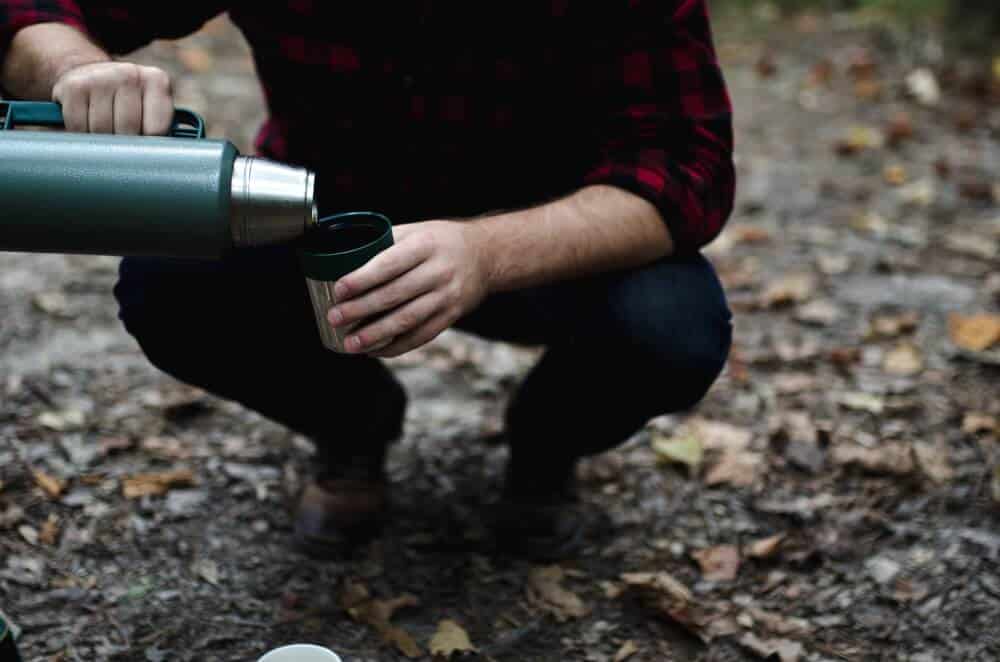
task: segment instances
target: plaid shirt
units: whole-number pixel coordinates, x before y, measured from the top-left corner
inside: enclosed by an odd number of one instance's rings
[[[680,252],[694,251],[718,235],[731,210],[734,191],[730,102],[713,47],[705,0],[631,0],[624,2],[553,0],[542,2],[482,3],[453,0],[326,2],[319,0],[145,3],[108,0],[0,0],[0,55],[17,29],[37,22],[58,21],[83,29],[113,54],[127,53],[157,38],[179,38],[196,30],[208,19],[226,10],[251,45],[270,111],[257,139],[258,152],[268,157],[309,167],[317,172],[317,196],[325,212],[364,208],[383,210],[396,220],[455,217],[536,204],[590,184],[612,184],[642,196],[658,207]]]

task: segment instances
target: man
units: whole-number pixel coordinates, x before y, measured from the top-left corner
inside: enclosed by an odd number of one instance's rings
[[[403,2],[134,3],[92,0],[0,0],[1,83],[13,97],[59,101],[69,130],[131,134],[165,133],[174,107],[166,73],[111,59],[107,53],[126,53],[156,38],[179,38],[225,10],[252,47],[271,114],[256,143],[260,154],[317,171],[317,195],[324,212],[367,209],[385,212],[395,223],[396,245],[336,284],[346,301],[329,312],[331,325],[370,319],[347,339],[348,355],[325,351],[318,338],[301,275],[289,248],[250,249],[220,262],[125,258],[115,290],[122,320],[152,362],[170,375],[244,404],[316,440],[319,461],[296,514],[296,539],[308,549],[322,554],[373,529],[386,505],[383,465],[386,447],[401,434],[406,396],[381,360],[421,347],[451,325],[491,338],[548,347],[508,407],[505,435],[511,451],[503,494],[491,522],[515,550],[536,556],[565,555],[580,539],[582,519],[572,494],[575,460],[619,445],[654,416],[690,407],[701,399],[724,365],[730,342],[730,316],[717,277],[697,251],[720,231],[731,209],[734,184],[729,100],[715,56],[704,0],[634,0],[620,3],[561,0],[529,3]]]

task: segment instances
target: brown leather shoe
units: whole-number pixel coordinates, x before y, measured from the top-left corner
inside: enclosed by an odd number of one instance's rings
[[[382,523],[387,501],[387,487],[381,467],[364,460],[360,463],[333,468],[325,467],[316,479],[307,484],[301,495],[295,517],[293,538],[297,546],[312,557],[329,558],[339,556],[352,547],[369,540],[377,533]]]

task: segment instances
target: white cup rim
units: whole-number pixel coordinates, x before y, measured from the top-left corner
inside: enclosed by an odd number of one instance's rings
[[[289,644],[266,652],[257,662],[342,662],[341,658],[328,648],[312,644]],[[304,653],[309,657],[303,657]]]

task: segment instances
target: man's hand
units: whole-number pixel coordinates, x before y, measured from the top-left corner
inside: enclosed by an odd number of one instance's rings
[[[340,303],[329,311],[328,320],[334,327],[365,321],[344,340],[347,353],[367,353],[384,358],[398,356],[430,341],[479,304],[488,292],[488,269],[483,238],[474,222],[428,221],[394,227],[394,245],[378,255],[362,267],[342,278],[335,285],[335,294]]]
[[[52,90],[52,99],[61,103],[67,130],[77,132],[159,135],[167,134],[171,124],[174,111],[169,75],[160,69],[122,62],[97,62],[74,67],[65,71],[58,77]]]

